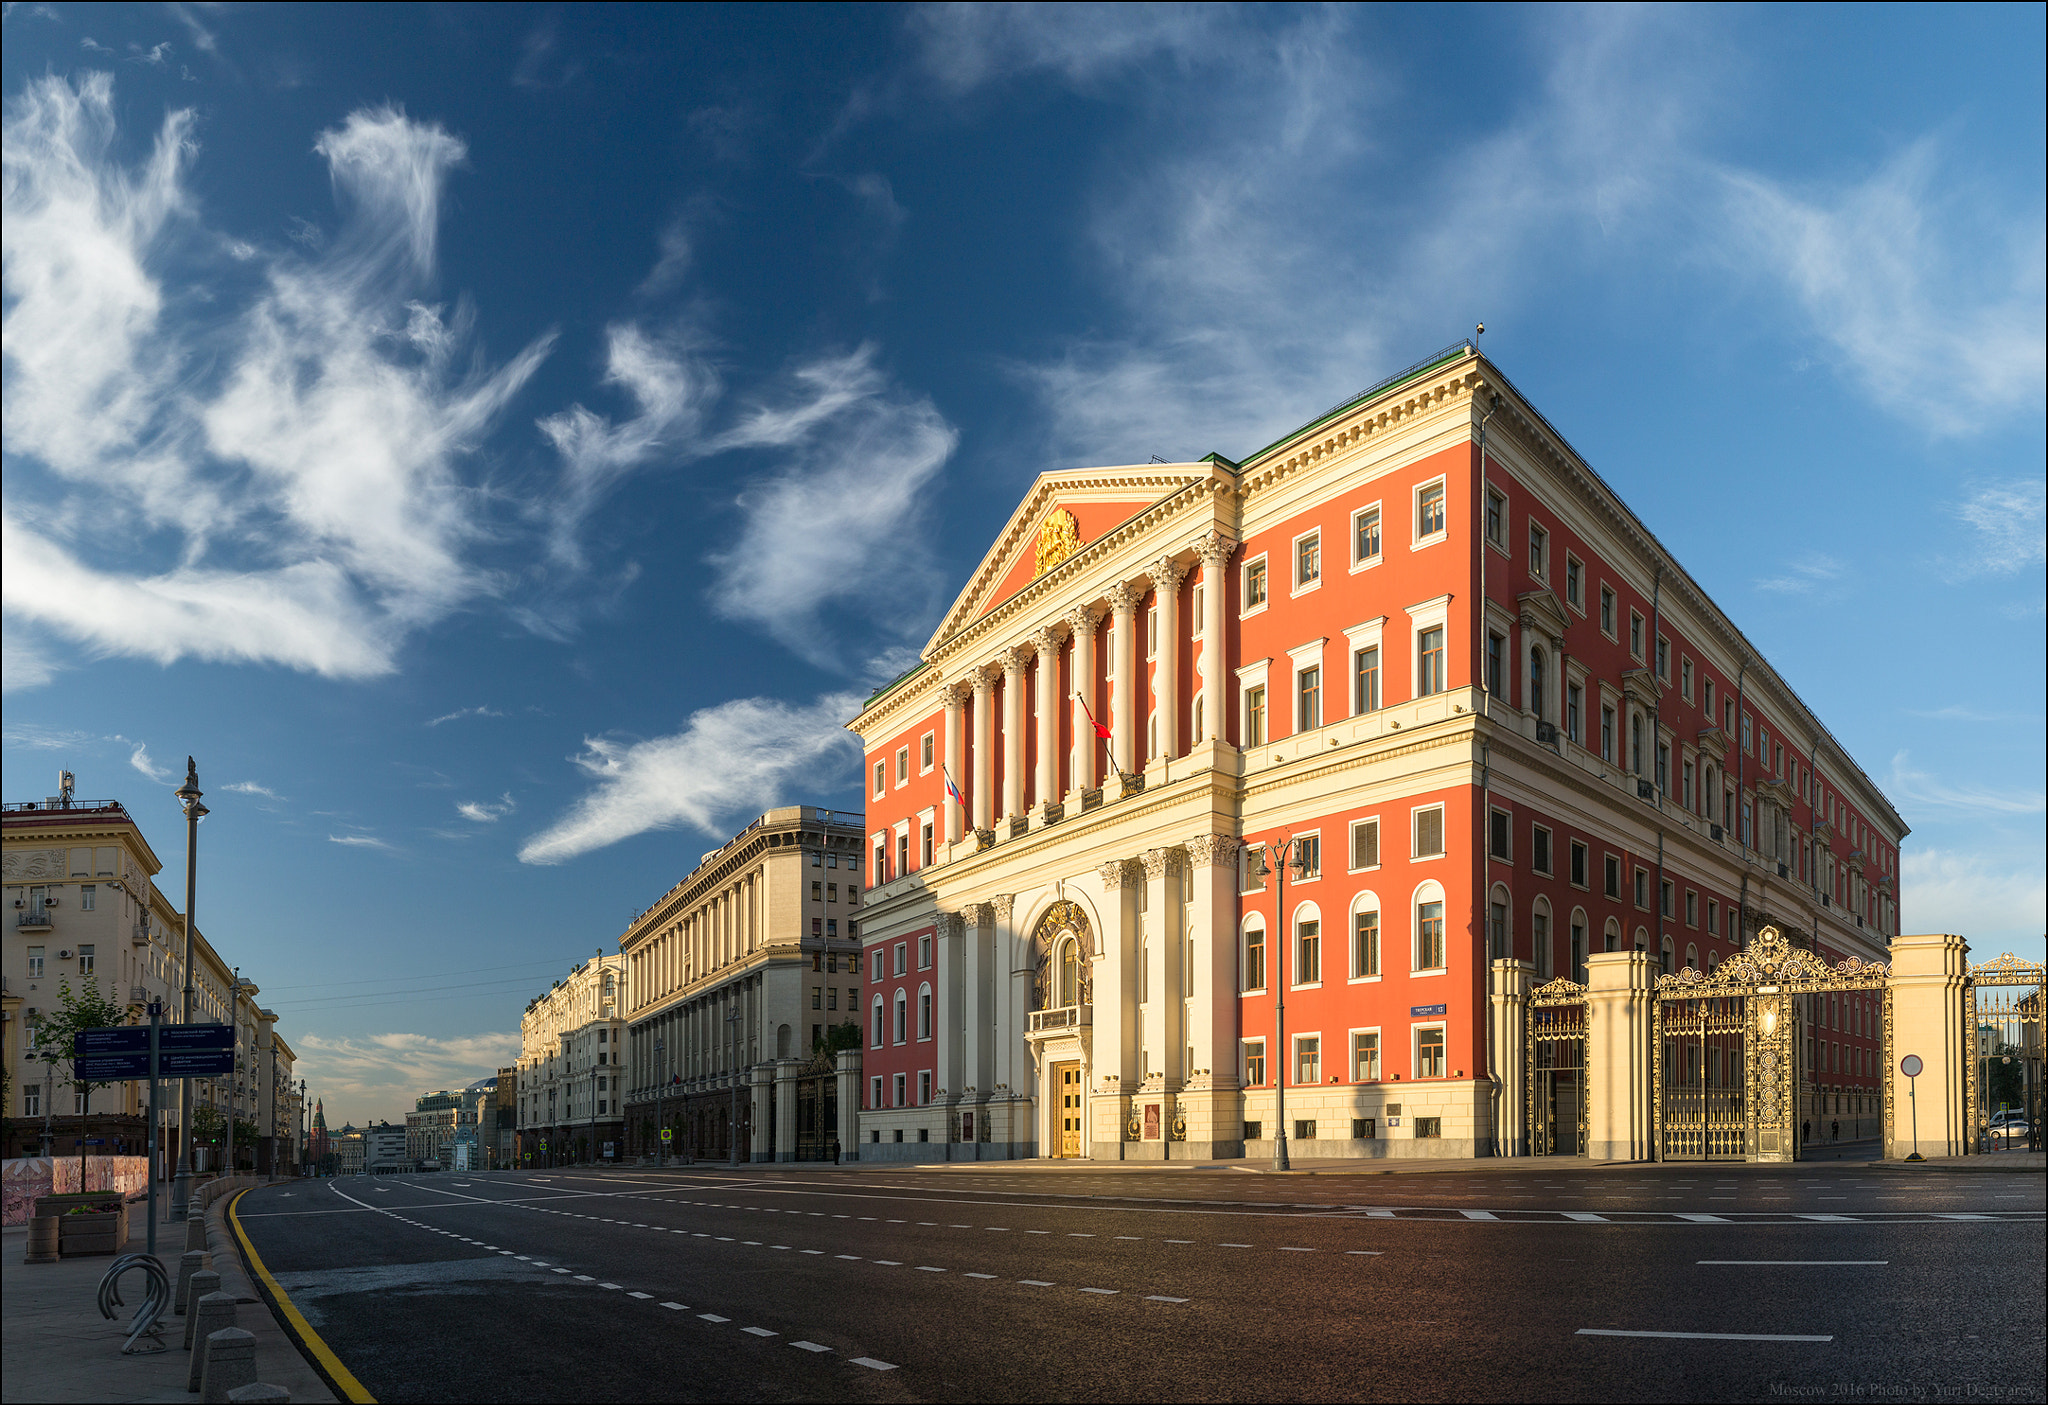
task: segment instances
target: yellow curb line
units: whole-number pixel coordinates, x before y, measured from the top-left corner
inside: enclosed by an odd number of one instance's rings
[[[265,1288],[273,1297],[296,1334],[352,1405],[376,1405],[375,1399],[340,1361],[303,1316],[268,1270],[240,1223],[238,1213],[239,1200],[248,1193],[246,1189],[237,1193],[228,1206],[227,1217],[248,1260]]]

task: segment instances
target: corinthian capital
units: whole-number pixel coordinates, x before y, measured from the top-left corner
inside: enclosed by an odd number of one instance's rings
[[[1021,675],[1027,667],[1028,660],[1025,651],[1020,648],[1012,648],[1004,651],[999,660],[1001,671],[1005,677],[1013,679]]]
[[[1216,834],[1199,834],[1188,838],[1184,845],[1192,866],[1234,867],[1241,841],[1232,836]]]
[[[1032,635],[1031,640],[1042,666],[1056,658],[1061,644],[1060,634],[1052,627],[1046,626]]]
[[[1158,848],[1145,851],[1141,859],[1147,878],[1155,880],[1179,871],[1182,850],[1172,848]]]
[[[1170,557],[1163,557],[1150,567],[1150,577],[1155,590],[1164,595],[1175,595],[1189,568]]]
[[[1129,615],[1136,609],[1138,594],[1128,582],[1119,581],[1110,587],[1106,594],[1113,613],[1120,615]]]
[[[1075,608],[1065,617],[1065,621],[1077,638],[1083,637],[1092,638],[1096,632],[1100,621],[1093,607],[1084,605]]]
[[[997,923],[1008,925],[1015,903],[1015,894],[998,894],[993,897],[991,905]]]
[[[1196,549],[1206,570],[1215,570],[1225,566],[1240,544],[1218,532],[1212,532],[1196,542]]]
[[[1098,865],[1098,873],[1105,890],[1112,891],[1120,890],[1133,881],[1135,865],[1124,859],[1112,859]]]
[[[945,706],[950,709],[964,708],[971,703],[974,684],[969,680],[961,679],[946,685],[941,692],[941,697]]]

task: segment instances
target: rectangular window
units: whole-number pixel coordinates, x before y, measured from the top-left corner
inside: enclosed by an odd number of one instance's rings
[[[1436,806],[1413,811],[1412,857],[1418,859],[1440,857],[1444,852],[1444,812],[1442,806]]]
[[[909,777],[909,747],[899,747],[896,753],[896,780],[898,785],[906,784]]]
[[[1191,638],[1199,639],[1203,637],[1204,621],[1205,584],[1197,581],[1191,592],[1190,630]]]
[[[1380,651],[1376,646],[1358,650],[1354,656],[1355,670],[1355,712],[1361,714],[1376,711],[1380,708]]]
[[[1380,928],[1379,913],[1375,908],[1355,912],[1352,951],[1352,974],[1354,978],[1374,977],[1380,975]]]
[[[1254,848],[1240,848],[1238,857],[1239,867],[1239,889],[1241,893],[1259,892],[1265,889],[1264,877],[1260,867],[1261,861],[1259,853]]]
[[[1505,548],[1507,544],[1506,535],[1507,506],[1505,497],[1489,488],[1486,500],[1486,537],[1490,543]]]
[[[894,974],[900,976],[906,974],[907,966],[907,943],[899,942],[894,946]]]
[[[1508,936],[1508,909],[1505,904],[1496,902],[1489,905],[1487,933],[1489,959],[1503,959],[1509,955]]]
[[[1643,658],[1643,617],[1637,612],[1631,609],[1628,647],[1631,655],[1639,661]]]
[[[1265,969],[1265,934],[1262,926],[1254,925],[1247,929],[1244,937],[1243,988],[1247,991],[1263,990],[1266,984]]]
[[[95,946],[91,944],[84,944],[77,948],[78,971],[81,976],[92,975],[95,969]]]
[[[1374,507],[1359,512],[1354,519],[1355,547],[1355,561],[1359,563],[1374,561],[1380,556],[1381,544],[1381,524],[1379,507]]]
[[[1532,523],[1530,527],[1529,550],[1529,570],[1531,575],[1539,579],[1543,578],[1546,570],[1547,532],[1542,528]]]
[[[879,799],[886,793],[886,762],[879,759],[874,762],[873,771],[874,796]]]
[[[1572,742],[1583,745],[1582,719],[1583,701],[1583,689],[1578,683],[1568,683],[1566,693],[1566,735]]]
[[[1417,1053],[1416,1078],[1441,1078],[1445,1076],[1445,1032],[1441,1025],[1417,1029]]]
[[[1620,862],[1617,856],[1610,854],[1605,856],[1604,865],[1604,891],[1607,898],[1618,900],[1620,895]]]
[[[1264,605],[1267,601],[1266,559],[1261,557],[1247,563],[1243,569],[1243,608],[1248,611]]]
[[[823,1008],[823,989],[814,985],[811,989],[811,1009],[818,1010]]]
[[[1320,835],[1313,833],[1295,839],[1294,863],[1297,880],[1311,880],[1320,877]]]
[[[31,980],[43,978],[46,948],[41,946],[27,947],[27,975]]]
[[[1303,668],[1297,675],[1297,731],[1308,731],[1320,726],[1320,667]]]
[[[1445,532],[1445,520],[1444,485],[1439,482],[1422,487],[1417,497],[1417,539],[1425,538]]]
[[[1263,1040],[1245,1040],[1242,1045],[1242,1054],[1244,1070],[1244,1081],[1247,1086],[1262,1086],[1266,1083],[1265,1068],[1265,1046]]]
[[[1660,884],[1659,909],[1661,916],[1667,918],[1672,917],[1673,903],[1673,886],[1670,880],[1663,880]]]
[[[1670,677],[1668,639],[1659,634],[1656,643],[1656,655],[1655,672],[1660,679],[1668,682]]]
[[[1323,1041],[1314,1034],[1295,1034],[1294,1039],[1294,1082],[1299,1083],[1321,1083],[1323,1079]]]
[[[42,1089],[38,1087],[25,1086],[23,1090],[23,1115],[28,1118],[36,1118],[42,1115],[41,1105]]]
[[[1365,1082],[1378,1081],[1380,1077],[1380,1062],[1379,1035],[1377,1031],[1354,1033],[1352,1037],[1352,1077],[1354,1081]]]
[[[1694,810],[1694,795],[1695,763],[1687,758],[1681,764],[1681,805],[1688,810]]]
[[[1633,872],[1633,894],[1634,904],[1638,909],[1647,910],[1649,905],[1648,894],[1649,871],[1638,866]]]
[[[84,884],[80,886],[80,911],[94,911],[96,904],[96,885]]]
[[[1715,685],[1712,679],[1708,678],[1702,680],[1702,710],[1706,715],[1709,725],[1713,725],[1715,718]]]
[[[930,1071],[920,1071],[918,1075],[918,1105],[922,1106],[929,1105],[931,1100],[932,1080],[932,1075]],[[921,1141],[925,1137],[921,1131]]]
[[[1356,870],[1378,868],[1380,863],[1379,848],[1379,821],[1375,818],[1353,822],[1351,829],[1351,869]]]
[[[1156,606],[1148,608],[1146,613],[1145,656],[1151,658],[1156,656],[1158,643],[1158,610]]]
[[[1417,970],[1439,970],[1445,967],[1444,905],[1440,900],[1417,904]]]
[[[1535,871],[1546,875],[1552,872],[1551,849],[1551,830],[1538,824],[1532,827],[1531,867]]]
[[[1568,554],[1565,576],[1565,593],[1568,604],[1576,608],[1583,609],[1582,590],[1582,565],[1577,558]]]
[[[1603,585],[1599,597],[1599,621],[1601,630],[1611,638],[1615,636],[1615,613],[1616,597],[1612,589]]]
[[[1415,1138],[1420,1139],[1441,1139],[1441,1117],[1417,1117],[1415,1121]]]
[[[1298,540],[1295,545],[1295,583],[1297,588],[1313,584],[1320,579],[1320,557],[1319,534],[1311,534]]]
[[[1601,709],[1601,721],[1600,752],[1603,760],[1613,763],[1615,757],[1614,749],[1615,737],[1615,711],[1613,707],[1603,705]]]
[[[1685,897],[1685,921],[1688,926],[1698,926],[1698,894],[1694,891],[1688,890]]]
[[[1427,696],[1443,691],[1446,686],[1444,670],[1444,628],[1438,627],[1421,631],[1418,637],[1418,696]]]
[[[920,742],[920,773],[930,772],[934,764],[935,754],[935,735],[929,732],[922,735]]]
[[[1577,887],[1587,887],[1588,880],[1587,869],[1588,851],[1586,845],[1577,841],[1572,841],[1570,847],[1570,882]]]
[[[1682,695],[1688,702],[1693,698],[1693,664],[1691,658],[1683,658],[1680,667],[1681,691]]]
[[[918,938],[918,969],[926,970],[931,968],[933,955],[933,938],[929,935],[925,935]]]
[[[1320,921],[1306,918],[1297,924],[1296,963],[1296,985],[1319,984],[1321,979],[1320,968]]]
[[[909,871],[909,836],[907,830],[897,833],[897,871],[899,875]]]
[[[1244,745],[1249,748],[1265,744],[1266,691],[1263,685],[1246,689],[1244,707]]]
[[[1506,861],[1511,859],[1511,817],[1504,811],[1495,809],[1489,811],[1489,856],[1495,859]]]
[[[1503,662],[1505,651],[1505,640],[1500,634],[1489,632],[1486,641],[1485,670],[1487,691],[1495,697],[1503,696],[1504,688],[1504,673]]]
[[[907,1075],[903,1073],[898,1073],[893,1076],[893,1105],[899,1107],[906,1105],[906,1091]]]
[[[921,825],[920,848],[922,866],[929,867],[934,863],[935,839],[934,823],[926,822]],[[851,899],[851,890],[848,897]]]

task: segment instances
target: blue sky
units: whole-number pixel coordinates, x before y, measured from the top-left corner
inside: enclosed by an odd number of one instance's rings
[[[58,766],[135,809],[168,865],[182,863],[173,772],[193,752],[208,791],[201,926],[260,981],[336,1117],[398,1116],[412,1095],[510,1062],[522,1005],[767,804],[859,804],[847,718],[869,686],[901,669],[1034,474],[1051,467],[1242,454],[1484,320],[1486,349],[1650,524],[1864,764],[1906,817],[1905,923],[2040,957],[2044,924],[2044,110],[2041,7],[1106,9],[9,6],[5,6],[5,792],[10,800],[50,794]]]

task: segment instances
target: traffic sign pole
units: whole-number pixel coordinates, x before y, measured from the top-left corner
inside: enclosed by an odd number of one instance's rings
[[[149,1005],[149,1128],[147,1140],[148,1156],[148,1209],[147,1252],[152,1257],[156,1256],[158,1231],[159,1127],[159,1067],[162,1005],[154,998]]]
[[[1917,1143],[1917,1114],[1916,1081],[1924,1066],[1919,1056],[1910,1053],[1900,1060],[1899,1071],[1909,1078],[1909,1104],[1911,1108],[1914,1149],[1906,1160],[1913,1162],[1924,1162],[1924,1158],[1919,1151]]]

